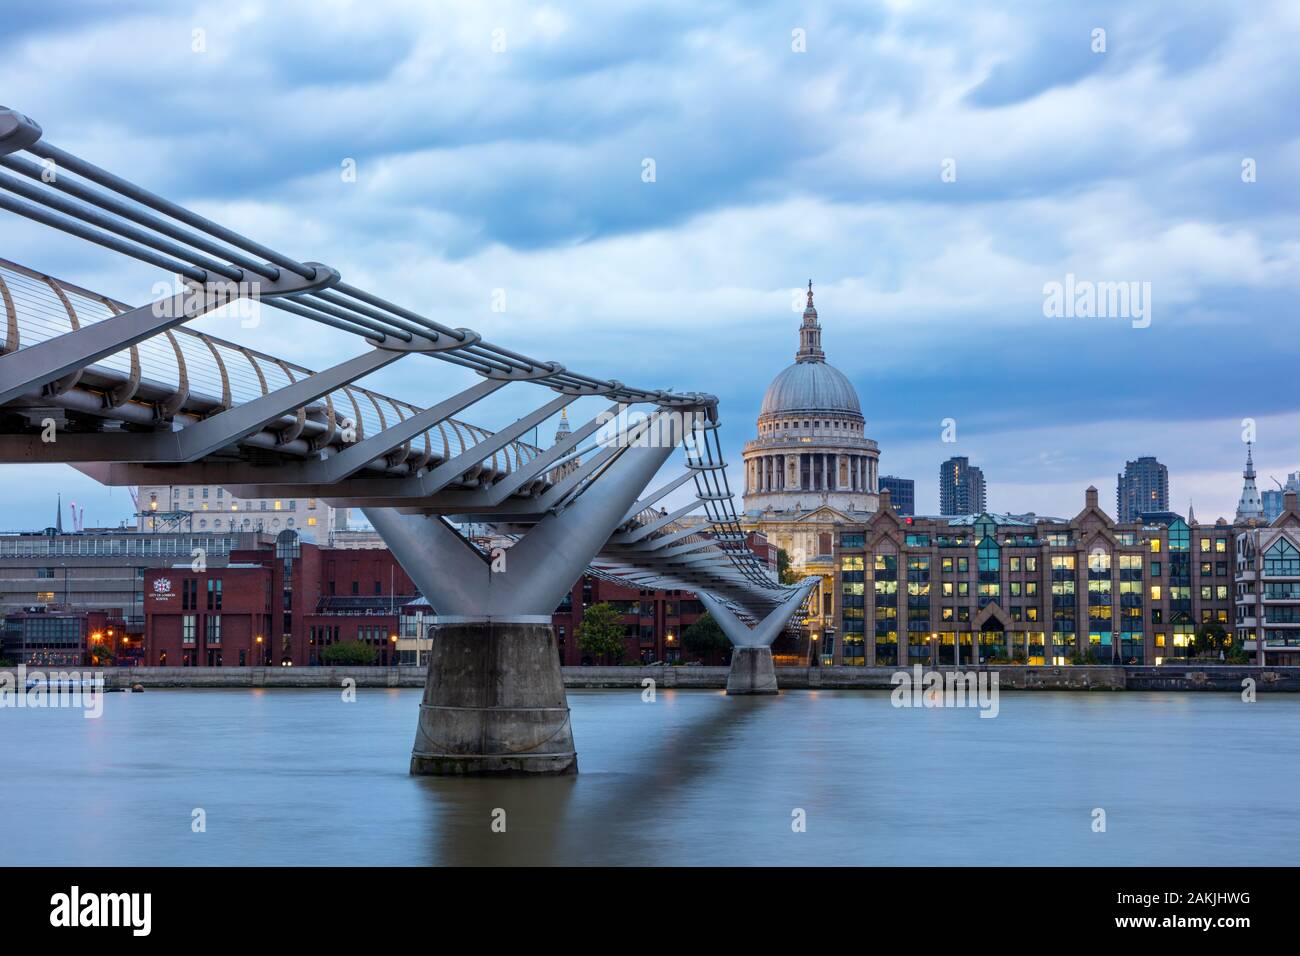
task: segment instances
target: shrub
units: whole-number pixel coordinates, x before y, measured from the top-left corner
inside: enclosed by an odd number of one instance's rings
[[[360,666],[376,664],[379,655],[377,648],[371,645],[353,641],[346,641],[328,645],[320,652],[319,657],[322,664],[334,666],[345,666],[356,665]]]

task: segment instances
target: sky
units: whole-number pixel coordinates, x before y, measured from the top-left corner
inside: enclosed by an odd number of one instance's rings
[[[57,0],[7,8],[0,46],[2,101],[39,122],[48,140],[301,259],[330,263],[350,282],[516,350],[640,387],[707,391],[721,398],[724,449],[737,471],[768,381],[795,357],[802,286],[812,278],[828,357],[857,387],[883,473],[916,479],[918,512],[937,512],[939,462],[963,454],[985,470],[990,510],[1073,516],[1092,483],[1109,511],[1124,460],[1153,454],[1169,467],[1173,509],[1231,518],[1241,486],[1243,419],[1254,422],[1260,488],[1300,468],[1300,341],[1294,304],[1299,283],[1300,7],[1293,3],[1041,2],[652,3],[176,2]],[[0,255],[131,303],[147,301],[160,273],[0,212]],[[0,466],[0,529],[41,528],[52,521],[55,491],[85,507],[87,525],[116,524],[133,510],[125,489],[105,489],[66,466]],[[256,330],[215,315],[198,327],[313,368],[359,351],[350,338],[271,310]],[[1049,315],[1047,288],[1082,283],[1136,283],[1146,315]],[[364,383],[421,405],[468,381],[447,365],[409,358]],[[545,400],[537,386],[511,385],[473,421],[497,428]],[[955,442],[943,442],[945,419],[955,420]]]

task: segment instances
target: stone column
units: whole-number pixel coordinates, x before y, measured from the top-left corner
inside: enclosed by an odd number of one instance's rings
[[[762,647],[739,647],[733,648],[726,688],[727,695],[758,695],[779,693],[770,646]]]
[[[487,773],[577,773],[577,760],[561,671],[556,665],[559,650],[549,621],[542,623],[479,622],[437,625],[432,640],[426,683],[410,765],[411,774],[464,775]]]

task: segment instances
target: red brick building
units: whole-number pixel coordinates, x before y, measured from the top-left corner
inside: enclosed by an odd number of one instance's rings
[[[583,653],[578,644],[577,633],[585,610],[595,604],[608,603],[621,612],[625,630],[624,661],[672,661],[688,659],[682,649],[681,634],[705,612],[701,603],[689,592],[638,589],[591,576],[584,576],[560,604],[553,616],[553,623],[563,665],[602,663]]]
[[[145,572],[145,660],[154,666],[242,666],[261,665],[306,666],[317,663],[320,650],[334,642],[359,641],[376,647],[381,665],[395,659],[401,607],[417,594],[412,583],[387,550],[328,549],[304,543],[288,532],[271,548],[232,552],[227,567],[197,570],[189,563]]]

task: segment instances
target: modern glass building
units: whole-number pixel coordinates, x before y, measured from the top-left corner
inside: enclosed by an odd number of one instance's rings
[[[879,489],[889,491],[891,503],[897,513],[903,516],[911,516],[915,514],[915,482],[911,479],[902,478],[893,476],[879,476]]]
[[[1124,473],[1117,475],[1116,515],[1119,522],[1138,521],[1143,512],[1160,512],[1169,510],[1169,481],[1167,468],[1154,457],[1147,456],[1126,462]]]
[[[940,497],[940,515],[952,516],[978,514],[986,510],[986,490],[984,477],[981,469],[970,464],[967,457],[953,457],[944,462],[940,467],[939,485]]]

